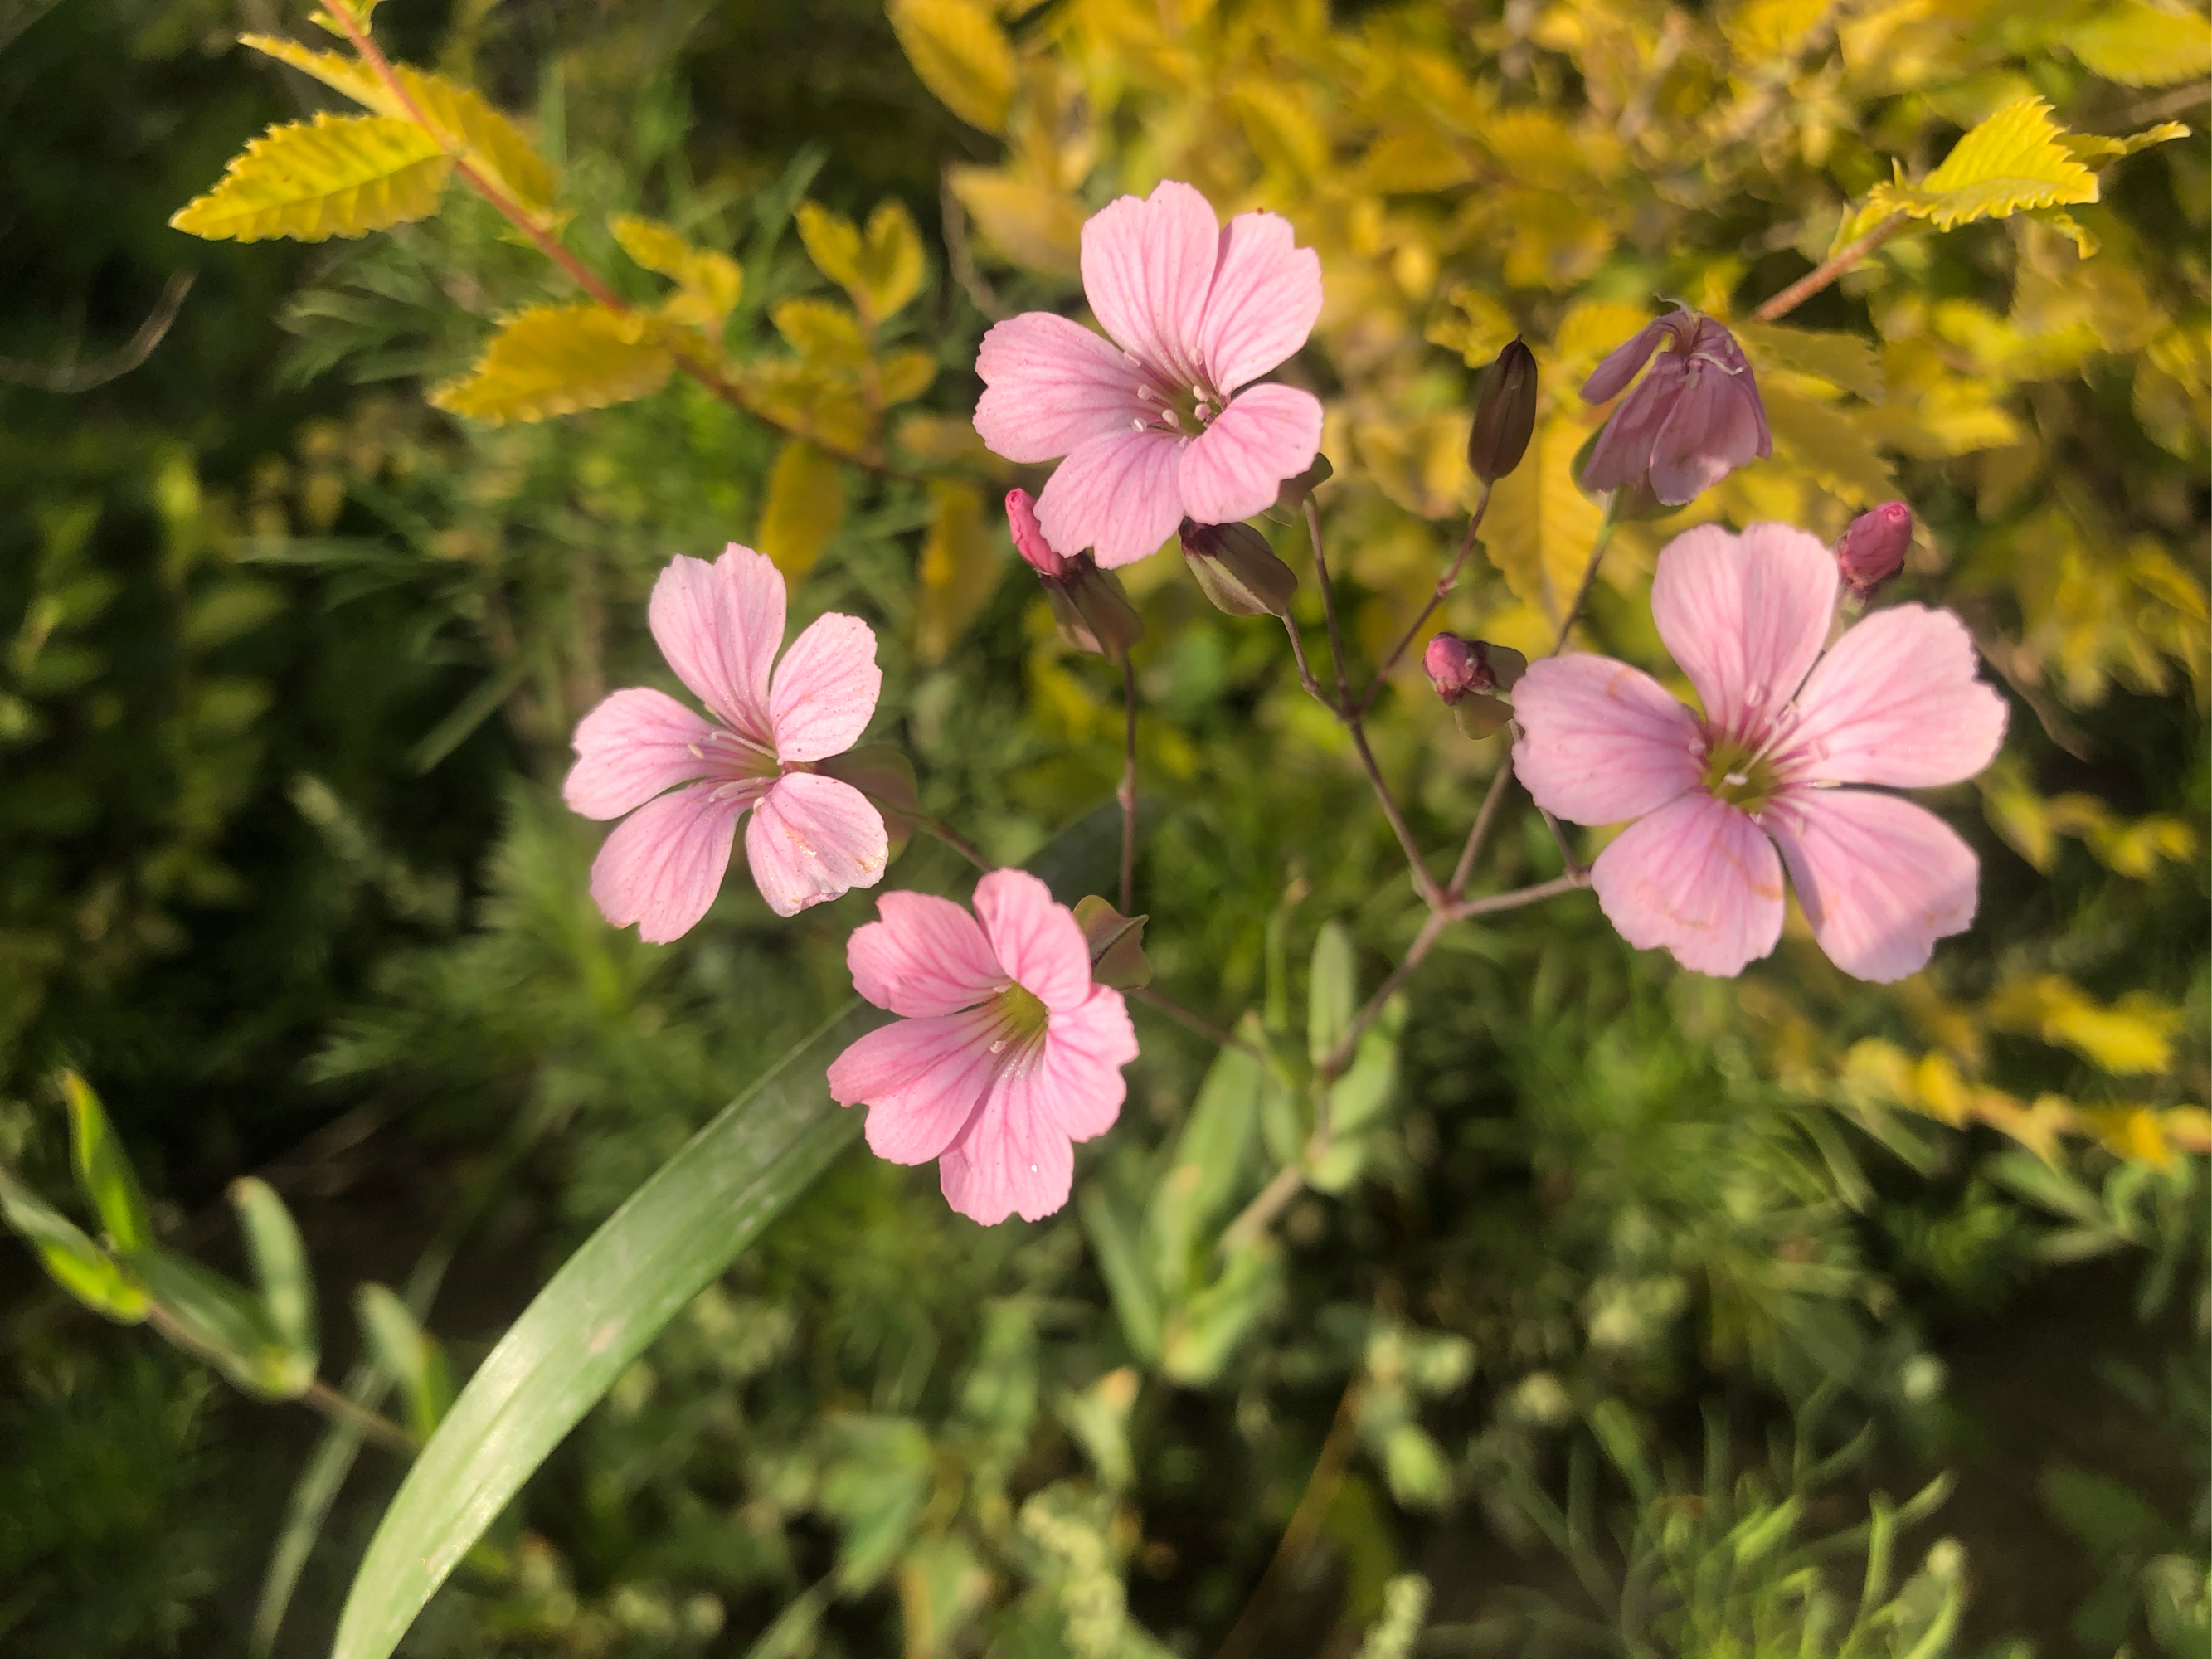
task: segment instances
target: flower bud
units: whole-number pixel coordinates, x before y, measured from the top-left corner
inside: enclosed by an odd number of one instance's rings
[[[1231,616],[1250,617],[1264,614],[1286,617],[1297,583],[1296,573],[1274,556],[1263,536],[1247,523],[1204,526],[1185,520],[1181,529],[1181,548],[1202,591],[1216,607]]]
[[[1143,623],[1115,577],[1099,569],[1088,552],[1068,557],[1059,553],[1044,537],[1035,516],[1034,501],[1024,489],[1009,491],[1006,504],[1010,532],[1016,549],[1039,576],[1064,641],[1075,649],[1099,654],[1118,665],[1126,661],[1128,650],[1143,635]]]
[[[1488,484],[1513,472],[1523,458],[1533,432],[1538,395],[1538,373],[1535,359],[1518,337],[1504,347],[1480,378],[1468,441],[1468,459],[1472,472]]]
[[[1909,507],[1900,501],[1884,503],[1853,520],[1832,550],[1846,589],[1853,599],[1863,605],[1903,568],[1911,537],[1912,518]]]
[[[1423,665],[1441,699],[1448,705],[1456,705],[1471,693],[1509,692],[1527,668],[1526,658],[1519,652],[1478,640],[1469,641],[1447,632],[1436,635],[1425,651]]]

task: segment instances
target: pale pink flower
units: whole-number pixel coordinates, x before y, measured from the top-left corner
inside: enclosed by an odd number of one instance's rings
[[[1729,330],[1715,319],[1678,306],[1618,348],[1598,366],[1581,390],[1584,400],[1600,404],[1619,394],[1650,360],[1649,372],[1607,421],[1579,477],[1583,488],[1595,491],[1647,484],[1659,502],[1684,504],[1751,459],[1771,456],[1771,437],[1755,375]]]
[[[738,819],[750,809],[745,856],[763,898],[781,916],[879,881],[889,855],[885,826],[877,808],[854,786],[810,769],[810,763],[842,753],[858,741],[873,713],[881,685],[872,630],[860,619],[830,612],[816,619],[776,663],[785,629],[786,593],[782,575],[763,555],[732,543],[715,563],[679,556],[658,578],[649,603],[649,627],[670,666],[715,716],[711,721],[655,689],[617,690],[585,715],[573,738],[579,757],[562,786],[567,805],[592,819],[629,816],[609,836],[592,866],[591,893],[611,924],[638,924],[644,940],[666,943],[690,930],[711,906],[730,862]]]
[[[1123,196],[1091,217],[1082,228],[1080,264],[1087,299],[1110,341],[1054,313],[1030,312],[996,324],[982,339],[976,370],[987,386],[973,420],[979,434],[1001,457],[1026,464],[1066,457],[1047,483],[1036,508],[1044,538],[1065,556],[1094,549],[1099,566],[1112,569],[1155,551],[1187,517],[1204,525],[1241,521],[1273,503],[1282,482],[1308,470],[1319,450],[1323,410],[1311,393],[1276,383],[1238,390],[1282,363],[1304,343],[1320,312],[1322,293],[1318,255],[1294,245],[1291,224],[1272,212],[1240,213],[1224,228],[1204,197],[1188,184],[1164,181],[1145,199]]]
[[[1515,691],[1516,767],[1536,801],[1556,816],[1589,825],[1636,820],[1596,860],[1592,880],[1604,913],[1633,946],[1668,948],[1686,967],[1727,977],[1774,948],[1783,924],[1785,863],[1816,939],[1837,966],[1861,979],[1893,981],[1923,967],[1937,939],[1966,930],[1976,910],[1977,859],[1961,838],[1931,812],[1892,795],[1832,785],[1935,787],[1970,778],[1996,755],[2007,723],[2003,700],[1976,675],[1976,648],[1956,616],[1912,604],[1875,612],[1821,652],[1837,603],[1838,565],[1818,538],[1782,524],[1759,524],[1737,535],[1708,524],[1684,532],[1660,554],[1651,599],[1658,633],[1705,705],[1700,719],[1636,667],[1591,654],[1554,657],[1532,665]]]
[[[975,915],[948,899],[899,890],[878,900],[880,920],[856,929],[848,944],[848,966],[860,994],[902,1018],[855,1041],[828,1067],[829,1091],[841,1104],[867,1103],[866,1141],[879,1157],[908,1165],[938,1159],[942,1191],[953,1209],[987,1225],[1017,1212],[1032,1222],[1060,1208],[1070,1194],[1073,1143],[1103,1134],[1115,1121],[1126,1091],[1121,1068],[1137,1057],[1138,1046],[1121,994],[1094,981],[1086,940],[1070,908],[1054,902],[1041,879],[1005,868],[983,876],[975,890]]]

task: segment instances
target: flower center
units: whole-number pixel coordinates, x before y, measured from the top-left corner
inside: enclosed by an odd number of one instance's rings
[[[1024,1047],[1046,1034],[1048,1023],[1048,1011],[1039,998],[1018,983],[1010,983],[998,994],[996,1006],[1005,1048]],[[994,1052],[1000,1052],[1000,1045],[994,1042]]]
[[[693,755],[714,767],[714,775],[730,785],[744,785],[776,778],[783,769],[774,750],[732,730],[718,726],[699,741],[690,745]]]
[[[1771,802],[1781,789],[1782,779],[1771,757],[1740,738],[1724,738],[1708,748],[1702,787],[1715,799],[1754,814]]]
[[[1139,395],[1148,412],[1132,421],[1133,429],[1155,431],[1194,439],[1221,412],[1228,399],[1199,379],[1182,386],[1149,366],[1138,363],[1143,376]]]

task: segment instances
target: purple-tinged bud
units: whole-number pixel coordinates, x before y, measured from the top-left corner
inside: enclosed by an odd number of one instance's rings
[[[1516,651],[1480,640],[1468,640],[1445,631],[1433,637],[1424,653],[1423,665],[1441,699],[1448,705],[1455,705],[1470,694],[1508,693],[1527,669],[1527,659]]]
[[[1749,362],[1729,329],[1710,318],[1679,306],[1610,354],[1589,377],[1581,392],[1585,402],[1601,403],[1620,394],[1649,359],[1649,370],[1608,418],[1578,472],[1580,486],[1592,493],[1647,485],[1657,502],[1671,507],[1685,504],[1749,460],[1771,457],[1772,445],[1764,406]]]
[[[1513,473],[1522,459],[1532,434],[1538,399],[1538,367],[1528,346],[1517,337],[1504,347],[1480,378],[1467,452],[1470,471],[1487,484]]]
[[[1181,548],[1200,588],[1217,608],[1231,616],[1249,617],[1266,614],[1286,617],[1297,585],[1296,573],[1273,555],[1264,537],[1249,525],[1240,523],[1205,526],[1186,520],[1181,526]]]
[[[1860,515],[1850,524],[1832,550],[1845,587],[1851,599],[1863,605],[1903,568],[1912,534],[1912,515],[1905,502],[1890,501]]]
[[[1067,558],[1051,546],[1036,522],[1032,497],[1018,488],[1007,493],[1006,506],[1011,535],[1017,550],[1039,576],[1064,641],[1073,648],[1101,655],[1118,665],[1126,661],[1129,649],[1143,635],[1143,623],[1114,575],[1099,569],[1088,552]]]

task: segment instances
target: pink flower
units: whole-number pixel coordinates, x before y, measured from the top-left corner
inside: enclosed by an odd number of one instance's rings
[[[853,786],[811,770],[808,764],[850,749],[872,717],[881,684],[872,630],[858,618],[830,612],[816,619],[775,664],[786,623],[784,579],[766,556],[732,543],[715,564],[679,556],[657,580],[648,608],[651,629],[671,667],[720,722],[709,721],[658,690],[634,688],[611,693],[581,720],[573,741],[579,757],[565,781],[562,797],[574,811],[600,820],[630,815],[611,834],[592,866],[591,893],[611,924],[638,924],[644,940],[665,943],[689,931],[709,908],[726,872],[738,818],[751,809],[744,849],[755,881],[770,908],[783,916],[879,880],[889,854],[885,827],[878,811]]]
[[[1650,359],[1650,372],[1607,421],[1579,479],[1586,489],[1599,491],[1648,483],[1659,502],[1685,504],[1752,459],[1771,456],[1771,437],[1755,379],[1738,343],[1723,324],[1680,306],[1611,353],[1588,379],[1580,394],[1587,402],[1601,403],[1619,394]]]
[[[1081,267],[1087,299],[1111,341],[1053,313],[1029,312],[994,325],[982,340],[976,368],[986,386],[973,422],[988,447],[1007,459],[1028,464],[1066,457],[1047,483],[1036,509],[1044,538],[1064,555],[1095,548],[1098,565],[1111,569],[1154,552],[1187,517],[1206,525],[1240,521],[1273,503],[1282,482],[1309,469],[1318,452],[1323,410],[1311,393],[1277,384],[1238,390],[1284,362],[1304,344],[1319,313],[1322,291],[1317,254],[1295,246],[1290,223],[1273,213],[1245,212],[1221,228],[1204,196],[1187,184],[1164,181],[1146,199],[1123,196],[1091,217],[1082,228]]]
[[[1660,556],[1651,597],[1658,632],[1705,705],[1699,719],[1637,668],[1595,655],[1558,656],[1532,665],[1515,693],[1516,765],[1535,801],[1557,816],[1589,825],[1636,819],[1597,859],[1592,878],[1604,913],[1633,946],[1668,948],[1686,967],[1727,977],[1773,949],[1783,925],[1784,863],[1818,943],[1839,969],[1864,980],[1895,981],[1923,967],[1936,939],[1966,929],[1976,910],[1977,859],[1960,836],[1930,812],[1894,796],[1832,785],[1940,786],[1970,778],[1995,757],[2007,722],[2002,697],[1975,677],[1976,650],[1954,615],[1912,605],[1881,611],[1856,623],[1821,654],[1837,599],[1838,566],[1818,538],[1782,524],[1757,524],[1739,536],[1708,524],[1681,534]]]
[[[848,944],[848,963],[857,991],[871,1002],[904,1017],[854,1042],[828,1068],[829,1090],[841,1104],[868,1103],[866,1139],[879,1157],[904,1164],[939,1159],[942,1193],[954,1209],[987,1225],[1015,1213],[1036,1221],[1065,1204],[1073,1179],[1072,1143],[1097,1137],[1114,1124],[1126,1092],[1121,1070],[1139,1049],[1121,993],[1094,982],[1085,937],[1073,915],[1036,876],[1005,868],[983,876],[975,890],[975,916],[952,901],[902,890],[879,898],[880,921],[857,928]]]
[[[1912,533],[1912,518],[1909,507],[1902,501],[1885,502],[1854,519],[1832,549],[1845,589],[1853,599],[1863,605],[1904,568]]]

